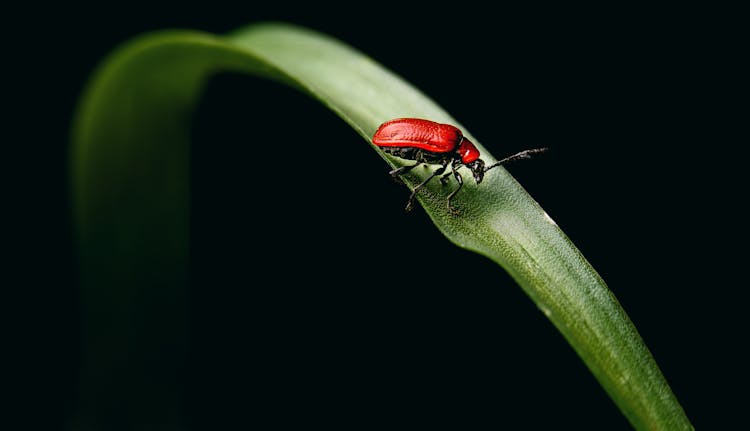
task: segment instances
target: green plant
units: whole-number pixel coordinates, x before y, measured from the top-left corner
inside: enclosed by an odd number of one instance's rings
[[[188,233],[188,170],[189,116],[208,77],[220,70],[240,71],[283,82],[307,93],[331,109],[368,141],[380,123],[395,117],[410,116],[459,125],[450,115],[413,87],[357,51],[323,35],[283,24],[258,24],[222,37],[196,32],[165,32],[142,36],[119,49],[99,69],[85,93],[75,121],[72,160],[74,207],[87,322],[101,322],[104,315],[108,325],[87,324],[88,337],[95,340],[86,357],[81,411],[115,411],[119,402],[89,396],[105,385],[150,388],[141,401],[143,418],[152,416],[154,411],[174,412],[168,385],[155,384],[152,377],[129,374],[120,354],[133,342],[124,335],[132,322],[151,328],[154,339],[174,336],[180,318],[181,288],[185,283]],[[569,342],[636,429],[692,429],[689,422],[632,323],[600,277],[547,214],[504,169],[491,170],[479,188],[469,181],[453,202],[458,214],[447,212],[444,192],[437,181],[424,188],[418,199],[439,230],[456,245],[483,254],[506,269]],[[425,178],[426,174],[413,171],[405,178],[410,188]],[[490,163],[495,160],[467,130],[469,136]],[[395,168],[403,161],[380,154]],[[166,322],[162,313],[167,308],[177,311]],[[77,420],[84,425],[88,419],[83,414]]]

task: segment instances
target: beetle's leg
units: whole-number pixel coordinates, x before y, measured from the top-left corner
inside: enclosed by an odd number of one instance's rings
[[[460,159],[461,158],[454,158],[452,164],[451,168],[451,172],[448,172],[444,174],[441,178],[441,184],[446,185],[450,176],[453,175],[454,177],[458,174],[456,169],[463,165]],[[456,179],[458,180],[460,185],[462,184],[462,179]]]
[[[416,186],[413,190],[407,202],[405,209],[406,211],[410,211],[412,209],[413,201],[419,189],[426,185],[430,181],[437,176],[441,175],[446,169],[448,163],[444,163],[441,167],[436,170],[425,180]]]
[[[420,165],[424,163],[420,161],[413,165],[403,166],[396,169],[390,171],[389,174],[394,177],[404,174],[410,171]]]
[[[460,173],[456,169],[455,163],[452,167],[452,173],[458,183],[458,187],[452,192],[448,195],[447,199],[447,203],[449,211],[453,212],[453,208],[451,205],[451,200],[462,187],[463,185],[463,179]]]
[[[454,173],[452,172],[448,172],[441,176],[440,181],[442,185],[446,185],[448,182],[449,177]]]
[[[430,163],[425,157],[424,153],[420,150],[414,149],[409,149],[410,153],[403,153],[408,150],[402,150],[399,156],[409,159],[415,160],[416,162],[414,165],[404,166],[398,168],[390,171],[389,174],[395,178],[408,172],[421,165],[425,164]]]

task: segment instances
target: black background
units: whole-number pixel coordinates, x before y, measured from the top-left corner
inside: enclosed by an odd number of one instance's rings
[[[429,8],[351,3],[343,7],[280,5],[67,6],[9,15],[19,26],[13,37],[10,95],[16,96],[10,128],[19,134],[13,145],[24,153],[17,182],[10,182],[11,213],[21,216],[11,230],[23,240],[13,249],[23,276],[8,285],[32,301],[11,332],[19,335],[19,400],[30,408],[25,423],[32,429],[59,429],[71,413],[82,345],[67,192],[68,127],[78,95],[96,64],[115,46],[144,31],[179,27],[222,33],[255,21],[284,20],[318,29],[359,48],[436,99],[497,157],[531,147],[550,146],[550,154],[508,168],[571,238],[607,282],[639,330],[697,429],[721,429],[738,423],[740,402],[732,390],[741,384],[738,351],[746,341],[741,305],[748,282],[740,278],[745,194],[741,139],[729,131],[740,117],[735,108],[732,13],[677,9],[525,9]],[[338,426],[353,430],[367,426],[418,428],[629,429],[629,425],[565,341],[501,268],[484,258],[451,246],[420,209],[403,213],[407,189],[390,181],[385,163],[348,126],[316,102],[278,84],[226,73],[210,81],[194,121],[190,349],[185,386],[185,422],[191,429],[259,425],[272,418],[278,424]],[[259,187],[258,177],[272,174],[277,180],[274,188]],[[299,196],[294,191],[301,181],[316,191]],[[296,149],[275,158],[274,144]]]

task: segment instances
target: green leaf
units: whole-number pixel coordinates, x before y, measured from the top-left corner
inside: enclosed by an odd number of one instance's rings
[[[179,406],[174,367],[184,353],[185,292],[189,210],[188,168],[190,116],[208,78],[218,71],[244,72],[286,83],[316,98],[340,116],[368,142],[379,124],[395,117],[419,117],[463,127],[428,97],[366,56],[334,39],[305,29],[282,24],[257,24],[223,37],[190,31],[154,33],[135,39],[113,53],[96,72],[83,97],[74,123],[72,165],[75,220],[80,258],[87,342],[77,426],[85,428],[118,417],[118,412],[127,411],[133,423],[177,423]],[[420,192],[417,198],[438,229],[454,244],[486,256],[505,268],[570,343],[634,427],[641,430],[693,429],[636,329],[601,278],[549,216],[503,168],[491,170],[480,187],[469,180],[454,201],[456,212],[447,211],[446,192],[436,180]],[[430,173],[413,171],[405,179],[411,188]],[[490,164],[493,160],[478,140],[466,131]],[[377,152],[394,167],[403,161]],[[149,374],[129,365],[142,360]],[[137,401],[122,394],[141,393]]]

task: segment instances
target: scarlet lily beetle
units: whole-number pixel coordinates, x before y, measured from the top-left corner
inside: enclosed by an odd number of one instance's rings
[[[527,159],[534,154],[545,152],[547,148],[530,149],[514,154],[487,166],[480,156],[479,150],[457,127],[417,118],[398,118],[384,123],[379,127],[372,138],[372,142],[386,153],[408,160],[415,160],[417,164],[400,167],[389,172],[390,175],[396,178],[423,164],[436,164],[441,165],[429,177],[414,188],[407,202],[406,211],[410,210],[417,192],[434,178],[443,174],[440,180],[444,186],[452,173],[459,186],[447,196],[448,209],[452,211],[451,200],[463,186],[463,178],[457,169],[464,165],[472,171],[476,184],[480,184],[486,172],[494,168],[516,160]],[[449,164],[451,164],[451,172],[445,173]]]

